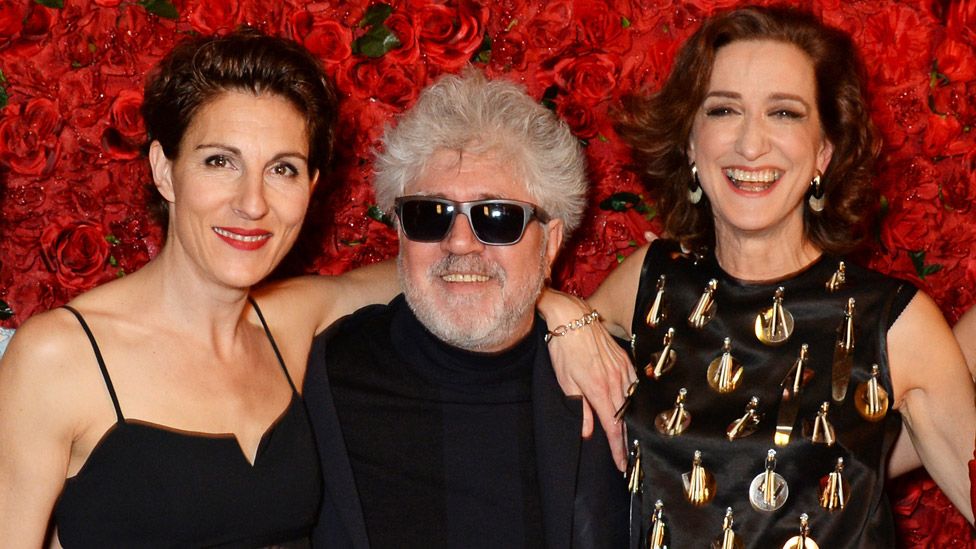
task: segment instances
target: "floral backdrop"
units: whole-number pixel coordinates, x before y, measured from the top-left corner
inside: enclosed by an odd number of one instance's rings
[[[88,288],[138,269],[159,251],[163,235],[150,206],[154,196],[142,147],[145,133],[139,114],[144,74],[175,43],[192,34],[222,33],[245,24],[300,41],[323,61],[341,93],[342,105],[336,164],[328,185],[320,185],[302,237],[279,274],[336,273],[395,254],[396,238],[372,203],[370,150],[386,124],[416,99],[419,90],[437,76],[472,63],[493,77],[514,79],[565,119],[585,146],[593,188],[587,219],[564,254],[555,279],[563,289],[587,296],[619,261],[644,241],[644,231],[657,229],[654,205],[645,201],[625,148],[613,131],[608,111],[625,92],[659,86],[678,46],[710,12],[740,4],[734,0],[501,0],[496,2],[391,0],[387,3],[280,0],[2,0],[0,14],[0,325],[11,329],[36,312],[55,307]],[[884,160],[878,170],[880,224],[862,260],[884,272],[911,279],[936,299],[951,322],[976,301],[976,53],[976,0],[810,0],[794,2],[853,35],[867,66],[874,119],[885,139]],[[975,547],[969,528],[923,473],[893,483],[892,495],[904,547]]]

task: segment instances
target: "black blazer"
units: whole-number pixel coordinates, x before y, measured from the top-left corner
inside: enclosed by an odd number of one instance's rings
[[[549,548],[620,548],[628,546],[628,499],[625,481],[614,465],[605,434],[598,422],[590,440],[581,440],[582,400],[578,397],[566,397],[558,385],[547,353],[540,353],[534,367],[532,388],[534,434],[546,540]],[[360,501],[336,411],[327,373],[328,345],[340,322],[315,338],[308,365],[303,394],[316,436],[325,488],[318,522],[313,535],[313,545],[317,547],[366,549],[370,547]]]

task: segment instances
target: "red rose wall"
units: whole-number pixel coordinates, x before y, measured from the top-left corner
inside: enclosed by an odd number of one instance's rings
[[[190,35],[225,32],[244,24],[300,41],[321,59],[337,84],[342,100],[335,169],[312,205],[303,235],[280,274],[334,273],[394,255],[397,239],[372,206],[370,151],[387,123],[414,101],[420,89],[439,75],[473,63],[492,77],[516,80],[561,115],[585,145],[593,188],[587,219],[565,251],[555,281],[561,288],[585,296],[592,292],[613,267],[643,241],[643,231],[657,229],[654,209],[628,165],[628,151],[614,133],[608,112],[625,92],[659,86],[679,45],[712,11],[738,5],[735,1],[618,0],[614,1],[390,1],[387,5],[362,2],[302,2],[294,0],[2,0],[0,8],[0,270],[0,324],[14,328],[32,314],[60,305],[84,290],[139,268],[158,252],[163,234],[150,208],[154,196],[145,158],[140,153],[145,136],[139,112],[145,73],[174,43]],[[976,301],[976,52],[976,0],[880,1],[825,0],[795,2],[852,34],[867,65],[873,117],[885,141],[884,158],[876,174],[881,222],[862,259],[878,270],[912,280],[936,299],[951,322]],[[891,486],[903,547],[975,547],[967,525],[926,477],[920,474]]]

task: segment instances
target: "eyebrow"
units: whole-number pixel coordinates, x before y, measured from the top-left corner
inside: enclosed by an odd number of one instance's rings
[[[786,93],[774,93],[768,96],[768,100],[781,100],[794,101],[802,104],[805,108],[810,109],[808,102],[798,95]],[[707,93],[705,99],[715,97],[733,99],[742,99],[742,94],[735,92],[718,90]]]
[[[199,150],[213,148],[223,150],[235,155],[241,156],[241,150],[236,147],[218,143],[203,143],[196,146],[194,150]],[[296,152],[284,152],[276,154],[271,160],[278,160],[287,157],[300,159],[305,162],[308,161],[307,156],[299,152],[295,151]]]

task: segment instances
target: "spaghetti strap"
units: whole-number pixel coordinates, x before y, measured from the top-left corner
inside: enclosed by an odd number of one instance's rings
[[[76,317],[86,334],[91,344],[97,361],[117,414],[117,420],[121,423],[125,421],[124,417],[121,410],[114,387],[111,380],[101,353],[96,341],[89,327],[81,314],[75,309],[67,305],[61,307],[68,310]]]
[[[255,311],[271,344],[273,350],[277,358],[287,380],[293,391],[297,394],[298,392],[287,369],[278,347],[271,333],[268,325],[261,311],[253,297],[248,296],[248,299]]]

